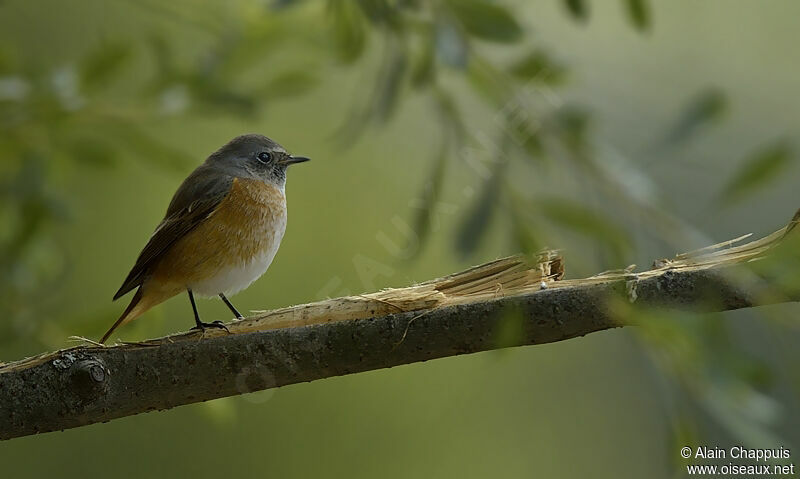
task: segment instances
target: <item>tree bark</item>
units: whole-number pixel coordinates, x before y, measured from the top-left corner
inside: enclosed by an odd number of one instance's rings
[[[762,255],[787,233],[792,225],[766,238],[731,249],[727,243],[697,254],[681,255],[644,273],[610,272],[582,280],[556,281],[563,273],[561,257],[547,256],[548,268],[542,269],[542,261],[533,269],[497,268],[504,260],[405,290],[393,296],[377,292],[362,315],[349,312],[343,317],[309,320],[309,304],[278,313],[292,317],[265,326],[263,318],[231,324],[231,333],[209,331],[203,336],[188,333],[141,343],[116,345],[112,347],[82,346],[0,366],[0,440],[108,421],[116,418],[275,387],[503,347],[551,343],[625,325],[610,305],[629,304],[709,311],[722,311],[791,300],[787,297],[764,294],[769,285],[741,263]],[[345,298],[316,304],[327,312],[354,298]],[[455,294],[476,281],[474,271],[480,271],[480,293],[474,287],[454,300]],[[413,301],[404,307],[401,299],[412,291],[428,291]],[[516,333],[509,339],[503,332],[513,320]],[[376,303],[396,312],[376,309]],[[459,279],[469,274],[469,282]]]

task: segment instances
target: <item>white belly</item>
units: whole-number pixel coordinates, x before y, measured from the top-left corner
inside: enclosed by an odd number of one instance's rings
[[[270,240],[262,242],[263,246],[259,253],[255,255],[249,260],[223,269],[211,278],[196,282],[188,286],[200,296],[209,297],[216,296],[223,292],[226,296],[233,295],[246,288],[265,273],[276,255],[286,227],[286,215],[281,215],[277,222],[272,223],[269,231],[264,231],[262,237]]]

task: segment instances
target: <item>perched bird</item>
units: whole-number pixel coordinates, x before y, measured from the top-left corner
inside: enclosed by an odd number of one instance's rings
[[[236,137],[210,156],[184,180],[172,199],[165,216],[140,254],[134,266],[115,296],[115,300],[133,290],[137,290],[126,310],[100,340],[103,344],[117,328],[135,319],[154,306],[184,291],[188,293],[193,310],[197,330],[211,327],[227,329],[222,322],[203,323],[198,315],[194,294],[209,297],[218,295],[238,319],[243,318],[226,297],[247,287],[268,269],[284,235],[287,219],[285,191],[286,171],[289,165],[304,162],[309,158],[292,156],[279,144],[262,135],[250,134]]]

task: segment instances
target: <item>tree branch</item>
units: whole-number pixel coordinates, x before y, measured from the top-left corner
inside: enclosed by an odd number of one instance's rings
[[[504,347],[551,343],[623,325],[609,303],[686,308],[704,311],[720,311],[793,300],[788,297],[771,294],[770,283],[742,264],[761,257],[779,243],[797,222],[797,215],[790,225],[763,239],[732,247],[733,241],[656,262],[653,269],[644,272],[612,271],[581,280],[563,280],[563,261],[555,252],[545,252],[532,263],[519,257],[501,259],[451,276],[410,287],[286,308],[230,324],[231,334],[209,330],[205,335],[186,333],[140,343],[126,343],[109,347],[83,346],[47,354],[0,366],[0,440],[76,427],[150,411],[308,381]],[[510,318],[518,318],[518,334],[512,340],[499,341]]]

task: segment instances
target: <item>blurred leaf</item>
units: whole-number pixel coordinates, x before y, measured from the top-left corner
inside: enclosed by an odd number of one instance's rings
[[[296,70],[279,73],[279,75],[269,81],[263,93],[268,97],[287,97],[301,95],[306,93],[318,84],[318,78],[307,70]]]
[[[333,24],[333,42],[338,56],[341,61],[345,63],[351,63],[359,58],[363,52],[366,42],[366,29],[365,20],[357,2],[350,0],[330,0],[328,5]]]
[[[749,264],[748,266],[758,277],[768,278],[771,294],[793,297],[800,297],[800,228],[795,227],[784,236],[779,244],[771,249],[769,254],[761,260]]]
[[[737,348],[729,339],[727,321],[718,315],[640,307],[626,303],[630,319],[639,326],[643,336],[656,350],[665,367],[670,370],[693,397],[718,423],[723,426],[739,441],[750,447],[776,447],[783,442],[771,431],[781,412],[779,403],[772,398],[762,394],[742,379],[742,372],[750,369],[741,367],[741,362],[752,360],[742,348]],[[691,445],[691,437],[682,440],[690,441],[680,446]]]
[[[542,229],[538,225],[534,223],[534,219],[524,214],[528,211],[527,201],[518,194],[511,188],[506,188],[506,191],[511,199],[512,203],[509,209],[513,231],[514,248],[528,254],[539,252],[546,247],[542,235]]]
[[[107,168],[113,165],[115,161],[115,151],[102,142],[91,138],[82,138],[72,142],[68,147],[69,155],[76,161],[94,167]]]
[[[405,52],[399,46],[395,45],[389,47],[389,51],[385,59],[382,70],[378,77],[378,83],[376,87],[373,105],[373,110],[377,118],[382,121],[388,120],[394,112],[400,96],[401,89],[407,68],[407,60]]]
[[[545,248],[545,244],[541,240],[539,233],[534,227],[527,222],[512,220],[514,248],[526,254],[532,254],[540,251]]]
[[[80,67],[80,77],[81,85],[87,89],[95,89],[107,85],[122,68],[131,55],[132,51],[128,45],[118,43],[104,45],[85,58]]]
[[[566,76],[566,69],[554,61],[545,53],[541,51],[535,51],[529,53],[523,58],[512,65],[510,69],[510,73],[523,80],[549,84],[556,84],[562,82]]]
[[[495,117],[495,121],[503,126],[502,132],[505,138],[522,152],[526,159],[542,159],[546,158],[541,136],[541,121],[538,117],[538,112],[530,108],[522,101],[509,101],[506,106]]]
[[[470,86],[488,102],[499,109],[505,107],[514,91],[507,83],[502,80],[502,74],[494,68],[491,63],[475,55],[469,63],[467,72]]]
[[[522,29],[514,17],[506,8],[485,0],[449,0],[448,6],[465,30],[472,35],[483,40],[506,43],[517,42],[522,36]]]
[[[553,123],[557,130],[560,138],[568,149],[578,159],[583,159],[587,153],[589,146],[588,136],[590,123],[590,118],[587,112],[573,107],[565,107],[557,110],[553,118]]]
[[[176,171],[184,171],[189,166],[195,164],[196,160],[184,152],[168,145],[154,138],[147,132],[135,123],[127,121],[113,119],[105,122],[102,126],[102,131],[110,141],[121,142],[119,148],[136,155],[143,160],[160,167]]]
[[[456,25],[445,19],[441,19],[436,22],[435,33],[435,42],[437,57],[445,64],[457,69],[462,69],[466,67],[468,63],[469,51],[467,40],[464,36],[462,30]]]
[[[414,11],[419,10],[424,0],[397,0],[398,6],[402,8]]]
[[[227,27],[225,22],[221,22],[222,8],[221,4],[218,8],[216,4],[208,3],[201,8],[187,8],[186,5],[181,6],[178,2],[163,2],[155,0],[139,0],[130,4],[163,18],[175,24],[191,28],[206,33],[213,35],[220,35]]]
[[[584,0],[564,0],[564,3],[568,11],[573,18],[580,21],[587,21],[589,13],[586,4]]]
[[[726,358],[730,363],[728,366],[732,369],[733,373],[748,385],[757,390],[766,390],[775,384],[775,376],[769,364],[761,359],[746,355],[740,354],[731,354]]]
[[[699,398],[706,411],[720,424],[728,429],[731,434],[745,445],[752,448],[760,447],[771,448],[776,448],[786,443],[772,428],[780,414],[780,404],[772,398],[756,391],[737,381],[727,377],[716,377],[712,376],[697,387]]]
[[[704,350],[706,355],[717,359],[714,364],[707,365],[711,371],[720,367],[725,370],[718,373],[730,376],[752,388],[764,389],[770,385],[772,378],[769,368],[765,361],[746,352],[738,349],[731,334],[729,322],[718,316],[712,315],[702,321],[698,321],[699,327],[699,333],[705,340]]]
[[[581,234],[605,244],[615,264],[624,264],[627,254],[631,248],[630,240],[623,229],[612,222],[608,215],[594,209],[590,209],[579,203],[566,199],[541,199],[536,202],[537,209],[552,222],[576,233]]]
[[[246,29],[241,34],[227,36],[216,44],[213,51],[214,73],[218,78],[224,78],[228,80],[242,76],[258,76],[262,73],[254,71],[265,65],[270,65],[274,71],[279,71],[283,66],[283,62],[275,62],[272,57],[292,49],[296,42],[292,35],[286,33],[293,31],[291,26],[277,25],[273,28],[266,28],[262,26],[256,26]],[[266,15],[265,18],[270,18],[274,15]],[[276,18],[280,14],[274,14]],[[331,42],[325,42],[326,46]]]
[[[651,21],[649,7],[646,0],[624,0],[626,5],[629,18],[634,26],[641,31],[648,30],[651,26]]]
[[[528,129],[523,131],[524,136],[520,138],[522,139],[521,145],[520,145],[526,154],[526,159],[535,160],[543,160],[547,159],[544,146],[538,129]]]
[[[413,66],[411,74],[411,83],[413,87],[420,88],[430,84],[433,80],[435,76],[435,64],[434,60],[435,40],[435,35],[424,35],[421,47]]]
[[[65,217],[66,210],[61,202],[57,201],[50,193],[47,183],[49,165],[41,153],[30,151],[25,153],[25,159],[20,165],[12,181],[5,185],[5,197],[2,201],[14,204],[18,212],[16,227],[0,254],[0,266],[16,265],[21,266],[25,260],[24,252],[49,221]]]
[[[489,230],[489,226],[499,198],[500,188],[505,162],[499,162],[495,166],[492,176],[484,183],[481,193],[470,208],[458,230],[456,240],[456,250],[462,257],[466,257],[474,253],[483,238]]]
[[[199,88],[193,89],[193,97],[200,103],[215,110],[220,109],[226,110],[232,113],[247,117],[251,116],[255,113],[257,106],[256,100],[248,94],[238,92],[216,85],[204,85]]]
[[[777,178],[779,174],[785,170],[793,158],[791,149],[786,144],[778,144],[756,153],[746,160],[725,186],[720,196],[721,201],[730,202],[738,200],[758,189]]]
[[[367,18],[372,22],[377,24],[384,23],[393,23],[396,18],[396,13],[387,0],[356,0],[356,2],[361,8]]]
[[[171,47],[166,40],[161,34],[155,34],[149,37],[149,45],[155,60],[157,68],[157,72],[155,81],[156,85],[155,89],[166,84],[173,82],[175,78],[175,72],[173,63],[174,57]]]
[[[666,457],[668,462],[672,464],[675,471],[681,471],[685,473],[685,468],[686,460],[681,458],[678,452],[684,447],[690,447],[693,451],[702,444],[695,424],[696,419],[684,413],[675,419],[671,432],[671,440],[667,442],[668,447],[666,451]],[[679,477],[683,474],[676,474],[675,477]]]
[[[709,89],[700,93],[694,98],[680,115],[677,122],[666,136],[664,142],[665,146],[684,142],[691,138],[698,130],[712,123],[720,120],[723,116],[727,109],[727,97],[721,90],[715,89]]]
[[[279,11],[283,9],[296,6],[304,0],[273,0],[270,4],[270,8],[275,11]]]
[[[444,142],[433,161],[433,168],[429,178],[426,182],[421,197],[422,208],[418,209],[413,223],[414,227],[420,247],[415,251],[420,252],[423,246],[427,241],[430,229],[434,207],[441,196],[444,181],[449,149],[447,142]]]
[[[220,110],[246,117],[251,116],[255,113],[259,104],[254,94],[237,89],[227,78],[217,75],[216,68],[218,64],[216,59],[206,59],[199,69],[181,76],[189,94],[185,100],[195,108],[204,107],[217,114]]]
[[[465,126],[463,122],[463,118],[454,99],[448,92],[441,88],[437,88],[433,90],[433,96],[435,100],[436,110],[440,117],[441,125],[446,126],[456,142],[457,143],[461,141],[465,135]]]

